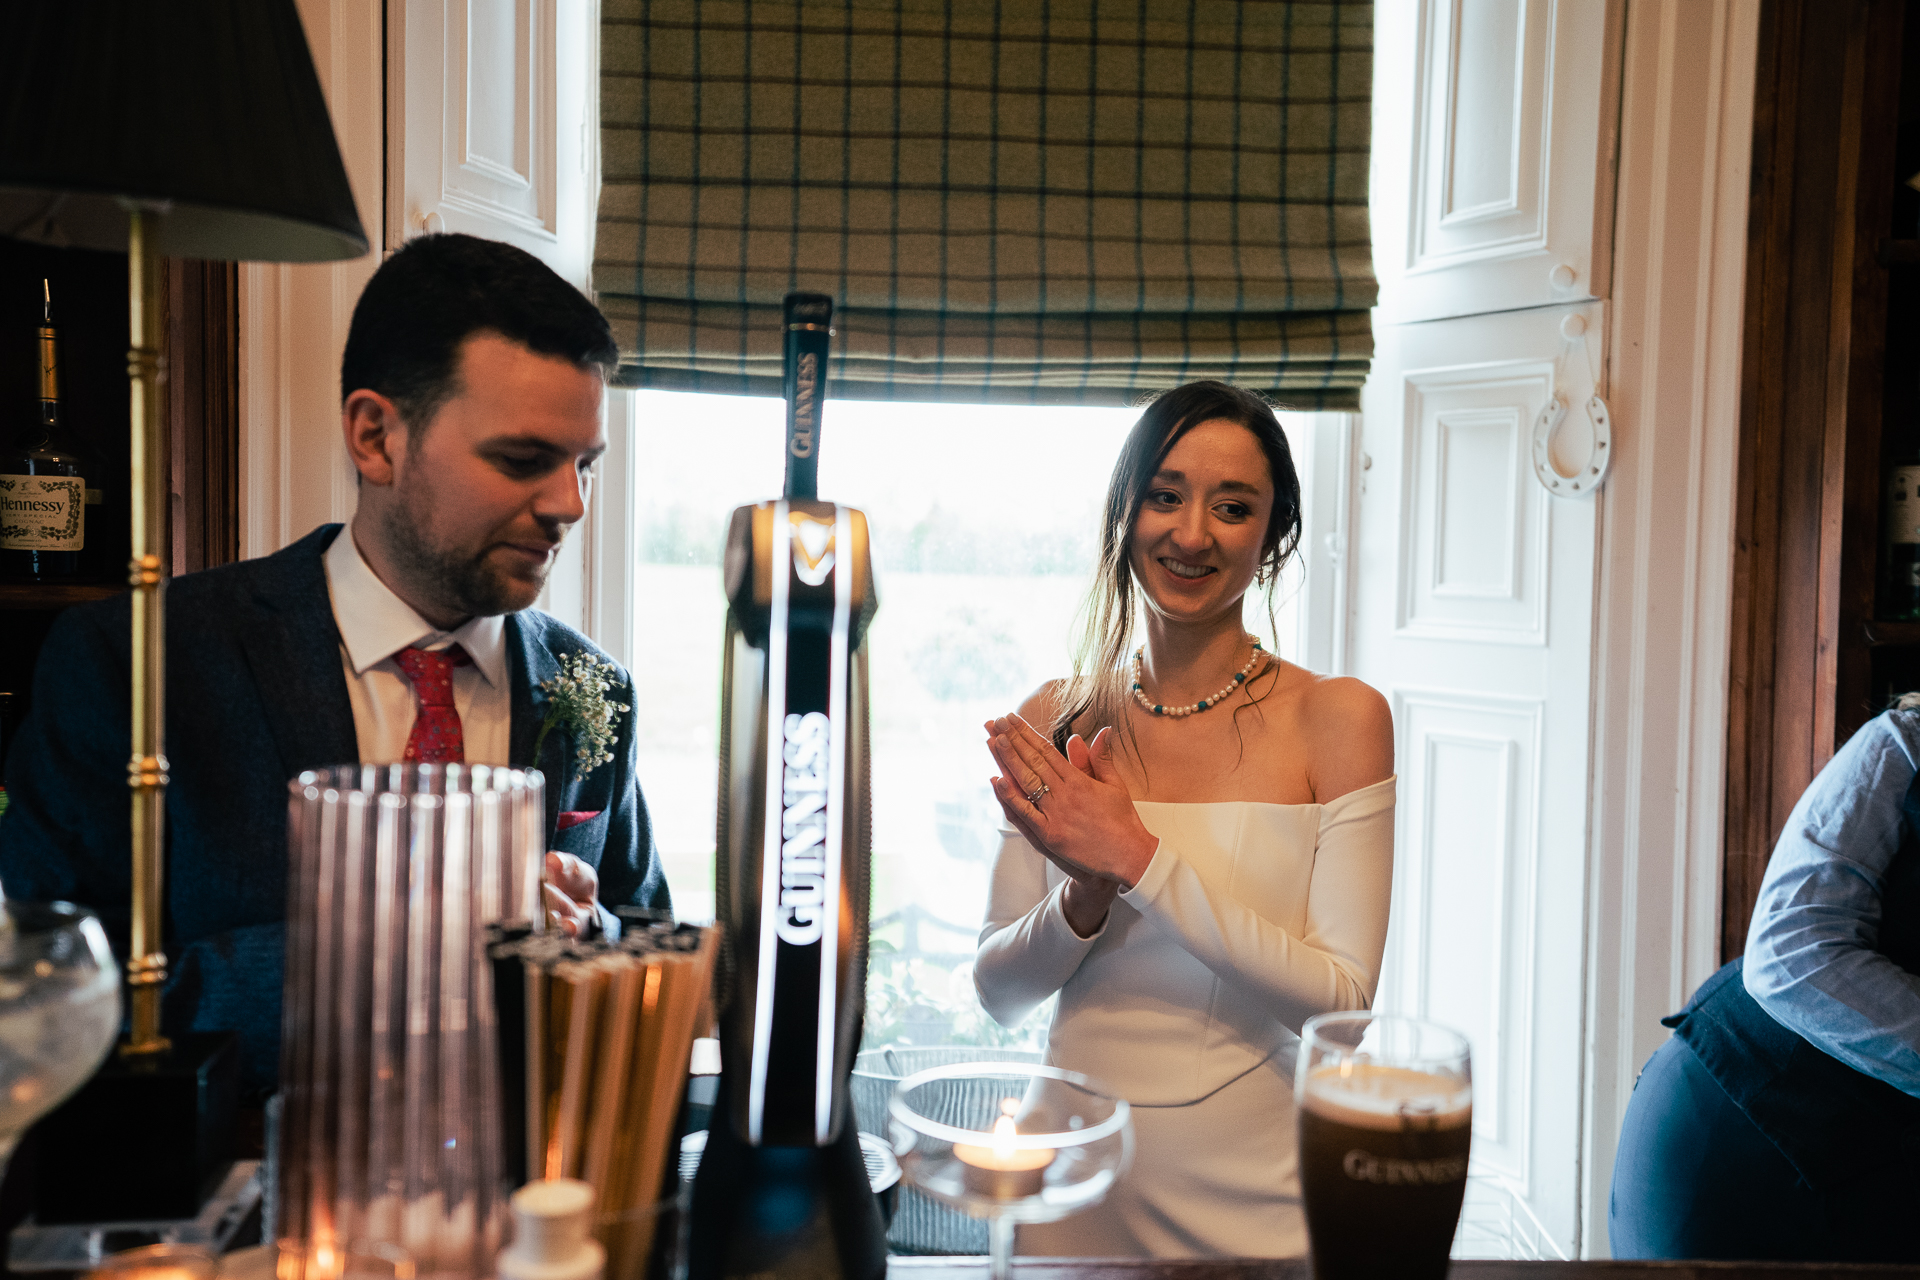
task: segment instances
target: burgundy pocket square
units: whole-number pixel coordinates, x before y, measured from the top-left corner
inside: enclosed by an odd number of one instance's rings
[[[556,831],[561,832],[590,821],[600,816],[603,810],[591,811],[564,811],[557,814]]]

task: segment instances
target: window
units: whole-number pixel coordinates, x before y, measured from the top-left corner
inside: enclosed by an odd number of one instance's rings
[[[1097,559],[1099,514],[1112,467],[1135,410],[834,401],[824,413],[819,487],[822,496],[864,510],[870,521],[880,608],[870,634],[874,818],[873,936],[866,1043],[1038,1045],[1047,1009],[1014,1032],[994,1025],[974,999],[970,970],[1002,817],[986,781],[994,769],[981,729],[986,718],[1013,709],[1041,682],[1069,671],[1073,623]],[[678,913],[683,919],[711,919],[720,659],[725,610],[719,568],[727,518],[738,505],[778,496],[782,479],[784,407],[780,400],[658,392],[632,394],[632,628],[641,778]],[[1280,653],[1297,658],[1304,614],[1297,570],[1277,594]],[[1317,426],[1343,415],[1284,415],[1306,490]],[[1263,606],[1249,606],[1248,622],[1271,642]]]

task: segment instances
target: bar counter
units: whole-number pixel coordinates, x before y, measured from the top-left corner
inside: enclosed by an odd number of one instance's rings
[[[1743,1262],[1668,1262],[1456,1260],[1449,1269],[1449,1280],[1769,1280],[1818,1276],[1873,1277],[1877,1280],[1920,1280],[1920,1266],[1761,1263]],[[1204,1261],[1163,1261],[1124,1259],[1015,1258],[1014,1271],[1021,1280],[1311,1280],[1311,1270],[1305,1258]],[[974,1280],[989,1273],[987,1258],[895,1257],[889,1265],[889,1280]]]
[[[1862,1280],[1920,1280],[1920,1265],[1845,1265],[1828,1263],[1557,1261],[1462,1260],[1452,1262],[1448,1280],[1808,1280],[1811,1276],[1858,1277]],[[1313,1280],[1307,1259],[1174,1260],[1014,1258],[1013,1269],[1019,1280]],[[987,1257],[893,1257],[889,1263],[889,1280],[977,1280],[990,1274]],[[273,1280],[272,1250],[254,1247],[228,1256],[220,1280]]]

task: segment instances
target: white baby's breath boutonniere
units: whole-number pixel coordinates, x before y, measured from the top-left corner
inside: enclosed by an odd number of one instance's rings
[[[536,686],[547,695],[547,711],[534,745],[533,760],[537,764],[546,736],[557,727],[567,730],[574,744],[573,762],[582,777],[614,758],[609,748],[616,738],[617,713],[631,711],[628,704],[611,701],[608,696],[618,672],[615,664],[582,651],[559,656],[559,672]]]

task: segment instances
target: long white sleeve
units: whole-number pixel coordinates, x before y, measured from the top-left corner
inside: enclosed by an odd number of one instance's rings
[[[1369,1007],[1377,985],[1387,929],[1392,875],[1395,780],[1389,779],[1323,805],[1303,911],[1257,910],[1236,888],[1256,877],[1206,875],[1183,855],[1177,843],[1163,839],[1140,882],[1119,897],[1235,989],[1262,1002],[1266,1014],[1296,1033],[1315,1014]],[[1295,930],[1278,923],[1290,916],[1302,924]]]
[[[1322,805],[1135,802],[1143,824],[1161,843],[1138,885],[1116,898],[1098,934],[1080,939],[1066,922],[1060,896],[1066,877],[1018,835],[1006,836],[994,867],[987,917],[976,954],[975,986],[984,1008],[1004,1025],[1016,1023],[1057,990],[1059,1002],[1048,1031],[1048,1061],[1097,1076],[1137,1105],[1177,1106],[1207,1096],[1284,1049],[1308,1016],[1370,1005],[1384,948],[1391,890],[1395,781],[1390,779]]]
[[[1066,879],[1019,834],[1003,830],[1001,847],[994,862],[986,920],[978,940],[973,980],[982,1006],[998,1023],[1014,1027],[1070,979],[1102,933],[1081,939],[1066,921],[1061,900]]]

